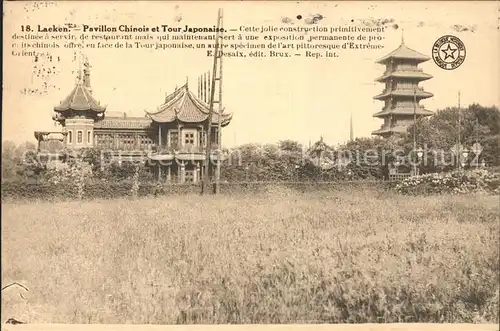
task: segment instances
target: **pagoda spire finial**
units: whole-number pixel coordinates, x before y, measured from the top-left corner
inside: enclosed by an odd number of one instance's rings
[[[79,83],[83,81],[83,72],[82,68],[83,64],[83,55],[80,49],[79,54],[78,60],[79,62]]]
[[[186,76],[186,89],[188,86],[188,76]]]
[[[401,40],[401,45],[404,45],[405,44],[404,37],[404,29],[402,29]]]
[[[76,51],[74,51],[74,61],[78,61],[78,68],[76,76],[76,84],[78,84],[82,83],[83,78],[82,69],[81,52],[78,53],[78,57]]]
[[[84,86],[88,89],[91,94],[92,92],[92,90],[90,82],[90,70],[91,66],[89,62],[88,57],[82,53],[83,69],[83,73],[82,82],[83,86]]]

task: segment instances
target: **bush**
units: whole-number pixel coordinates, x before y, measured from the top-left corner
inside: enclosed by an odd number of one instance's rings
[[[461,170],[445,173],[433,173],[410,177],[404,180],[394,188],[400,193],[412,195],[431,194],[449,194],[480,193],[478,192],[500,194],[500,173],[493,173],[487,170],[481,169],[479,170],[473,170],[465,171]]]
[[[12,181],[2,183],[2,200],[70,200],[78,198],[91,199],[110,199],[129,196],[136,197],[171,195],[199,194],[201,190],[201,184],[163,184],[156,182],[140,182],[133,178],[129,180],[118,181],[106,180],[88,180],[83,187],[83,192],[80,190],[81,186],[77,185],[72,181],[66,180],[46,182],[38,181]],[[273,183],[238,183],[224,182],[220,184],[220,194],[225,195],[266,193],[271,195],[281,190],[299,192],[324,191],[340,191],[356,189],[384,191],[392,187],[393,183],[380,181],[340,181],[335,183],[329,182],[284,182],[279,184]],[[212,186],[209,190],[215,189]]]

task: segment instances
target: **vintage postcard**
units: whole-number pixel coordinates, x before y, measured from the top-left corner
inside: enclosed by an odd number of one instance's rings
[[[498,330],[499,317],[500,71],[500,6],[498,1],[324,1],[220,1],[6,1],[3,14],[2,187],[2,262],[1,323],[4,330],[92,330],[196,328],[272,328],[285,323],[289,328],[315,330],[327,329]]]

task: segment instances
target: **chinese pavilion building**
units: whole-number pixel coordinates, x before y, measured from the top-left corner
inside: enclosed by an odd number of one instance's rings
[[[380,129],[372,132],[372,135],[378,135],[384,137],[407,132],[408,127],[412,125],[415,117],[430,116],[434,114],[419,104],[420,100],[432,97],[434,94],[424,91],[423,87],[419,87],[419,82],[431,79],[431,75],[424,73],[422,69],[417,67],[419,64],[427,61],[431,58],[406,46],[403,39],[401,44],[397,49],[375,62],[386,66],[385,73],[374,81],[385,83],[385,88],[382,93],[373,98],[384,102],[384,108],[372,116],[383,119],[383,123]]]
[[[216,112],[212,114],[210,137],[207,137],[210,112],[210,107],[208,103],[199,99],[189,90],[187,81],[186,84],[165,98],[165,102],[154,112],[147,112],[147,116],[151,121],[151,126],[155,135],[155,151],[148,156],[158,170],[158,178],[164,178],[169,182],[175,177],[181,182],[196,182],[202,179],[203,169],[205,165],[207,138],[211,139],[212,149],[219,149],[218,132],[219,120],[221,128],[227,126],[232,118],[232,114],[224,114],[220,115]],[[212,159],[218,156],[212,155]]]
[[[188,182],[196,182],[201,181],[206,158],[206,147],[210,108],[207,91],[208,81],[198,85],[198,97],[191,92],[187,82],[165,98],[164,102],[156,111],[146,112],[145,117],[129,117],[125,114],[117,116],[106,116],[106,109],[92,94],[90,83],[90,67],[86,63],[82,77],[80,73],[74,88],[60,104],[54,108],[55,114],[52,118],[62,126],[62,132],[35,132],[39,150],[43,149],[44,143],[56,139],[60,140],[63,146],[70,149],[91,148],[95,147],[110,152],[113,158],[119,162],[141,161],[151,168],[159,180],[183,183]],[[212,114],[212,126],[210,138],[212,142],[212,149],[219,150],[217,127],[226,127],[232,119],[232,114],[223,112],[219,114],[214,110]],[[214,153],[211,160],[216,161],[218,156]]]

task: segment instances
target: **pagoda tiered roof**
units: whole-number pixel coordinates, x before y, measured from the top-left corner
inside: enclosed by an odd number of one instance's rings
[[[395,50],[378,60],[377,63],[386,65],[386,70],[383,75],[375,79],[375,81],[385,83],[387,87],[379,94],[372,98],[379,100],[386,101],[386,106],[380,111],[374,114],[373,117],[384,118],[390,117],[392,121],[386,123],[379,129],[372,132],[373,135],[389,136],[393,134],[406,132],[409,125],[408,119],[415,115],[419,117],[432,116],[433,112],[426,109],[418,103],[421,100],[433,97],[433,94],[418,86],[419,82],[431,79],[432,75],[424,73],[422,69],[418,68],[419,63],[427,61],[431,58],[406,46],[403,39],[401,45]]]
[[[380,135],[396,133],[406,133],[408,130],[408,126],[402,125],[396,125],[398,126],[388,127],[383,127],[379,129],[372,132],[372,135]]]
[[[413,115],[415,112],[417,115],[424,116],[429,116],[434,114],[433,112],[426,109],[420,106],[415,109],[412,107],[397,107],[390,109],[384,109],[381,111],[374,114],[373,113],[373,117],[386,117],[392,115]]]
[[[146,112],[148,117],[155,122],[162,123],[170,123],[178,120],[178,121],[186,123],[200,123],[206,121],[210,114],[210,106],[206,103],[195,96],[188,88],[188,84],[186,84],[165,98],[165,102],[154,112]],[[212,124],[218,124],[220,120],[221,127],[229,124],[232,118],[232,113],[220,114],[214,110],[212,120]]]
[[[376,63],[383,64],[387,63],[393,59],[399,59],[410,60],[418,63],[427,61],[431,58],[410,48],[405,45],[404,41],[402,41],[401,45],[396,49],[390,53],[378,60]]]
[[[389,79],[394,78],[404,78],[417,79],[421,81],[427,80],[433,78],[433,76],[429,74],[425,73],[420,69],[418,70],[398,70],[387,72],[383,75],[375,79],[376,82],[383,82]]]
[[[101,106],[99,102],[93,97],[89,88],[85,86],[83,81],[79,80],[69,95],[57,106],[53,108],[57,112],[64,112],[69,110],[80,111],[92,111],[97,113],[101,113],[106,110],[106,106]]]
[[[375,99],[380,99],[382,100],[387,98],[391,96],[399,96],[408,97],[416,95],[417,99],[423,99],[433,97],[433,94],[429,92],[424,91],[422,88],[418,88],[415,93],[415,89],[404,89],[386,90],[384,91],[380,94],[373,97]]]

